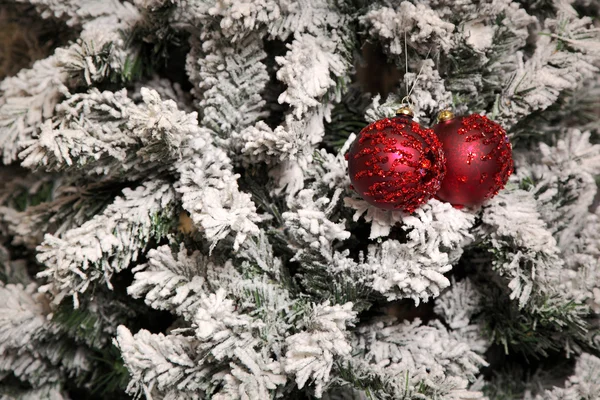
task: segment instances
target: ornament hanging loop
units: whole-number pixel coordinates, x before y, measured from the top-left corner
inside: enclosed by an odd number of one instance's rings
[[[412,105],[409,97],[405,96],[401,101],[401,103],[400,107],[396,111],[396,116],[407,116],[413,118],[414,114],[412,110]]]
[[[396,116],[406,116],[411,118],[415,115],[414,114],[410,106],[411,105],[404,105],[407,103],[403,103],[403,105],[399,108],[396,111]]]
[[[449,109],[445,109],[441,111],[440,111],[437,116],[437,120],[439,123],[448,121],[454,118],[455,117],[454,113],[450,110]]]

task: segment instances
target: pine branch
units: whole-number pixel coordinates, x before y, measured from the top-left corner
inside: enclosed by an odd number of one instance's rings
[[[39,137],[23,143],[27,147],[18,155],[23,158],[22,165],[31,168],[40,167],[51,171],[80,170],[84,173],[113,176],[121,178],[135,179],[154,170],[168,169],[168,165],[181,158],[182,149],[191,138],[198,136],[197,117],[196,113],[186,113],[178,110],[176,104],[171,100],[162,100],[156,91],[142,88],[141,93],[143,104],[137,105],[128,97],[125,89],[118,92],[101,92],[93,88],[88,93],[74,95],[57,106],[58,114],[55,118],[55,122],[48,122],[43,125]]]
[[[124,29],[138,16],[134,13],[127,13],[119,18],[113,15],[92,20],[85,25],[81,37],[76,43],[64,48],[58,48],[52,56],[36,62],[30,69],[21,70],[15,77],[8,77],[0,83],[0,131],[2,135],[0,142],[4,163],[7,164],[17,159],[17,155],[23,147],[23,142],[29,141],[38,130],[38,125],[53,115],[55,107],[61,99],[69,93],[69,89],[80,85],[89,86],[108,77],[115,70],[120,70],[126,59],[136,52],[136,48],[123,48],[119,30]],[[120,7],[112,12],[122,9]]]
[[[38,250],[38,260],[45,265],[46,269],[39,273],[38,277],[47,279],[48,283],[41,289],[53,295],[56,305],[66,296],[73,296],[75,309],[78,307],[78,293],[84,293],[94,282],[104,283],[110,288],[110,279],[112,275],[128,267],[131,262],[135,261],[146,246],[154,239],[160,239],[169,231],[174,219],[175,195],[166,181],[152,179],[134,190],[123,189],[123,197],[119,197],[101,213],[79,227],[69,230],[61,238],[48,234]]]

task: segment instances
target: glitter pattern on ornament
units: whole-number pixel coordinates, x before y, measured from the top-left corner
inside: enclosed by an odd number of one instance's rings
[[[444,174],[444,155],[440,144],[432,130],[424,128],[413,120],[411,115],[400,114],[395,117],[379,120],[369,125],[362,130],[347,154],[349,174],[352,186],[368,203],[387,210],[399,210],[410,213],[430,199],[438,190]]]
[[[483,116],[476,114],[463,117],[455,117],[445,110],[444,119],[432,128],[442,145],[446,160],[446,175],[442,181],[440,190],[436,194],[436,198],[450,203],[457,208],[468,206],[472,207],[481,205],[485,201],[493,197],[504,187],[513,170],[512,149],[505,131],[500,125]]]

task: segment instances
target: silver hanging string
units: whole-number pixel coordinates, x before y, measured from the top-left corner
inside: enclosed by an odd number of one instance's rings
[[[412,92],[416,86],[421,75],[423,70],[424,64],[424,62],[423,61],[420,69],[410,90],[405,98],[407,98],[410,105],[410,96],[412,93]],[[424,60],[427,60],[432,48],[433,47],[430,47],[426,56]]]

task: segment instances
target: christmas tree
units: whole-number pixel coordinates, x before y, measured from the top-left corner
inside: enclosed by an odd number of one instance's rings
[[[0,399],[516,399],[597,399],[600,395],[600,53],[600,3],[592,0],[14,0],[0,3],[0,377]],[[430,128],[441,110],[452,109],[457,115],[480,114],[504,126],[512,144],[515,170],[503,190],[480,206],[460,208],[434,198],[411,212],[380,209],[366,202],[350,185],[345,156],[363,126],[393,114],[405,102],[411,103],[415,121]]]

